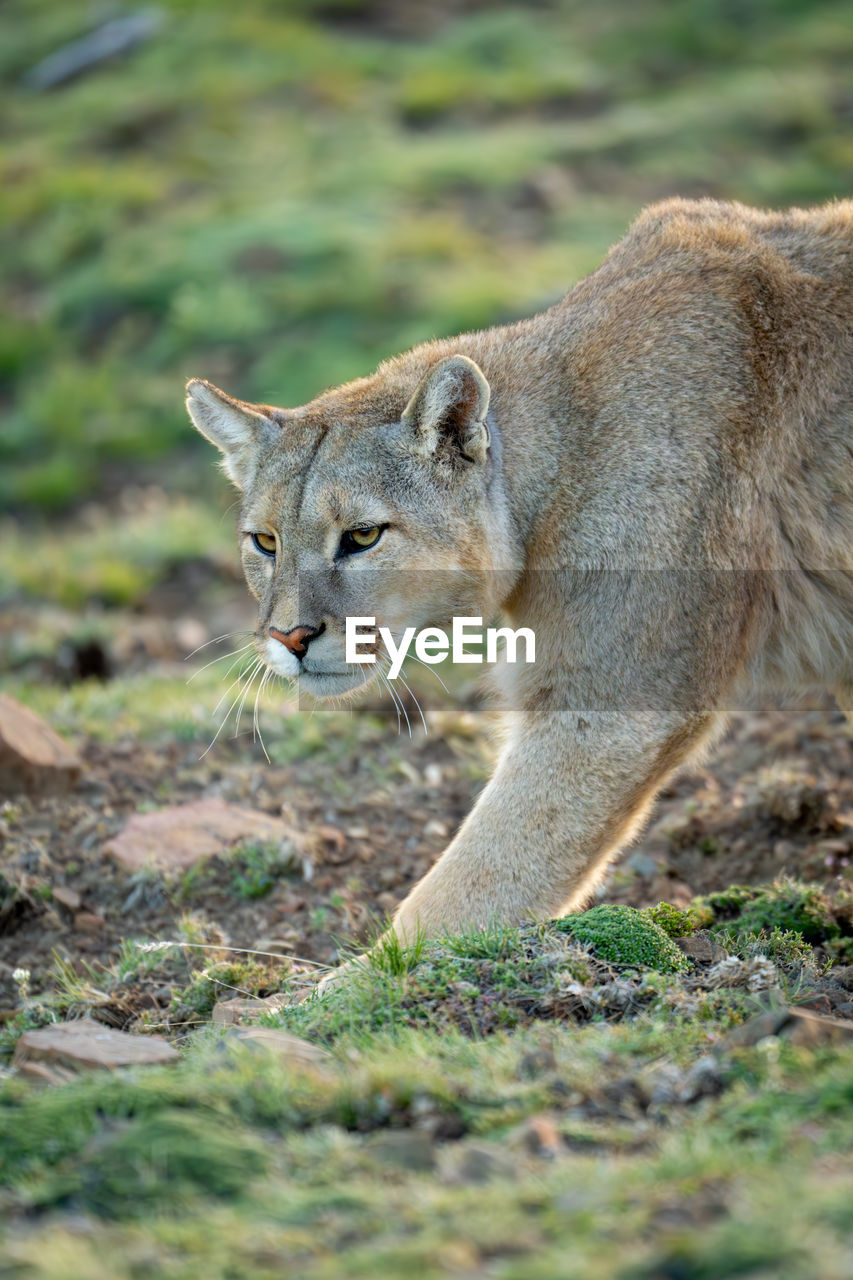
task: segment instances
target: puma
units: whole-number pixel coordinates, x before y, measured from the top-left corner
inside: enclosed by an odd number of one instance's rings
[[[647,209],[594,273],[549,310],[521,323],[426,343],[300,408],[282,409],[235,400],[201,379],[188,383],[192,422],[223,452],[225,470],[242,492],[241,539],[246,581],[259,603],[256,650],[269,666],[319,698],[353,691],[374,677],[381,664],[350,666],[344,661],[346,617],[370,615],[397,637],[407,628],[446,627],[456,614],[503,618],[536,634],[536,662],[504,667],[496,683],[505,711],[505,744],[493,776],[447,850],[399,907],[392,926],[404,938],[504,920],[553,917],[583,905],[611,860],[640,829],[664,780],[721,733],[728,709],[747,693],[828,686],[849,716],[853,705],[853,201],[776,214],[713,201],[673,199]]]

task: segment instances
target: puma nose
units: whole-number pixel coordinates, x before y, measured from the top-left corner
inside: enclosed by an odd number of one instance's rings
[[[307,651],[308,644],[325,630],[325,624],[318,628],[306,626],[297,626],[286,633],[274,627],[269,627],[269,633],[271,637],[279,641],[295,656],[301,659]]]

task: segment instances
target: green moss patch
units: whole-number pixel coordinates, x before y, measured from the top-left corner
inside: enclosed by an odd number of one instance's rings
[[[700,915],[709,914],[708,924],[715,931],[723,930],[751,933],[777,930],[796,933],[806,942],[817,943],[839,939],[842,930],[829,897],[821,885],[802,883],[786,876],[767,886],[734,885],[721,892],[712,894],[698,900],[696,906]]]
[[[569,934],[580,942],[587,943],[598,957],[619,967],[642,967],[665,973],[675,973],[688,968],[688,962],[673,942],[670,935],[651,915],[623,905],[600,905],[578,915],[564,917],[556,924],[558,929]]]

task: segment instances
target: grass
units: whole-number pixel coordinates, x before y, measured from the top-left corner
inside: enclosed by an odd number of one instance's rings
[[[184,377],[203,373],[243,396],[296,404],[417,341],[526,313],[557,296],[594,266],[644,202],[663,194],[704,192],[765,204],[821,201],[845,191],[853,153],[842,110],[852,38],[842,0],[757,0],[735,7],[688,0],[678,6],[613,0],[598,8],[545,0],[532,23],[523,5],[494,5],[432,23],[414,7],[395,6],[395,23],[367,2],[335,7],[212,0],[201,9],[167,0],[162,32],[128,56],[47,94],[35,94],[23,81],[29,67],[92,24],[88,12],[50,0],[10,0],[4,9],[0,101],[7,124],[0,215],[5,229],[0,254],[9,288],[0,359],[7,413],[0,455],[0,499],[49,511],[112,487],[117,468],[163,477],[197,493],[215,486],[201,481],[203,446],[189,432],[181,402]]]
[[[850,1222],[851,1049],[812,1054],[787,1048],[743,1051],[727,1063],[722,1096],[646,1123],[642,1144],[633,1148],[607,1091],[653,1066],[688,1065],[704,1052],[702,1035],[689,1026],[670,1039],[663,1059],[645,1030],[596,1026],[580,1032],[557,1029],[548,1040],[549,1068],[532,1076],[525,1061],[542,1050],[541,1031],[481,1043],[422,1033],[392,1040],[378,1037],[369,1049],[320,1071],[291,1066],[222,1035],[199,1040],[177,1068],[117,1078],[91,1077],[39,1095],[10,1082],[0,1092],[3,1127],[2,1178],[14,1205],[38,1213],[37,1226],[5,1230],[4,1265],[40,1277],[202,1276],[269,1277],[288,1270],[313,1279],[338,1275],[398,1277],[414,1268],[434,1278],[485,1265],[496,1275],[637,1280],[671,1274],[701,1280],[769,1271],[785,1280],[842,1276]],[[518,1128],[545,1107],[562,1137],[563,1153],[549,1162],[528,1153]],[[66,1218],[69,1210],[91,1224],[83,1233]]]
[[[47,523],[33,529],[7,521],[0,537],[0,599],[18,596],[40,599],[76,611],[87,605],[108,609],[141,605],[149,589],[188,562],[199,561],[209,564],[211,576],[232,577],[239,571],[232,521],[224,519],[214,506],[178,498],[166,504],[158,502],[146,511],[138,498],[136,507],[108,517],[99,514],[85,527],[56,534]]]
[[[155,668],[105,682],[81,681],[66,688],[50,684],[24,683],[7,677],[0,685],[48,720],[57,731],[71,737],[81,735],[106,743],[124,738],[157,742],[172,739],[203,744],[201,750],[214,738],[231,697],[213,713],[235,672],[223,684],[222,669],[202,672],[188,685],[192,667],[186,673],[168,674]],[[270,759],[277,765],[321,755],[331,763],[346,758],[366,741],[388,739],[387,727],[366,711],[355,719],[347,710],[324,711],[321,718],[294,714],[297,705],[289,691],[281,687],[265,694],[259,712],[261,733]],[[252,691],[240,720],[241,748],[252,743]],[[219,740],[228,739],[236,730],[236,712],[230,716]],[[259,739],[251,748],[259,759],[264,759]]]
[[[578,1276],[578,1280],[708,1280],[769,1273],[787,1280],[843,1277],[850,1227],[853,1044],[804,1051],[771,1036],[752,1048],[732,1048],[725,1033],[763,1006],[741,988],[705,990],[699,1003],[682,1000],[692,976],[655,972],[633,958],[613,963],[560,928],[558,922],[378,948],[326,994],[263,1016],[263,1022],[332,1047],[327,1061],[309,1065],[244,1040],[240,1028],[201,1027],[217,999],[290,989],[288,963],[220,958],[184,978],[169,1015],[174,1033],[189,1032],[176,1068],[84,1075],[61,1086],[36,1091],[19,1078],[0,1080],[0,1196],[2,1271],[45,1278],[226,1275],[247,1280],[289,1272],[321,1280],[342,1274],[394,1278],[417,1270],[436,1278],[484,1266],[506,1278]],[[76,974],[58,957],[58,993],[38,999],[3,1032],[7,1043],[28,1026],[120,1001],[123,985],[141,978],[178,984],[185,963],[174,948],[146,949],[128,944],[113,969]],[[806,970],[801,934],[774,938],[780,984]],[[638,915],[656,931],[667,904]],[[485,1016],[487,1009],[516,1011],[509,1020]],[[619,923],[620,907],[598,910]]]

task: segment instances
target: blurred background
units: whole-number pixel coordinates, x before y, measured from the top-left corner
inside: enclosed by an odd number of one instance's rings
[[[133,658],[178,656],[247,617],[228,510],[234,497],[185,417],[182,383],[191,374],[209,378],[239,397],[295,405],[418,341],[523,316],[554,301],[595,265],[647,202],[672,194],[729,197],[764,206],[814,203],[848,193],[853,161],[853,25],[847,0],[546,0],[518,5],[459,0],[412,4],[394,0],[166,0],[149,7],[61,0],[5,0],[0,9],[3,316],[0,328],[0,569],[5,675],[46,700],[45,683],[133,671]]]

